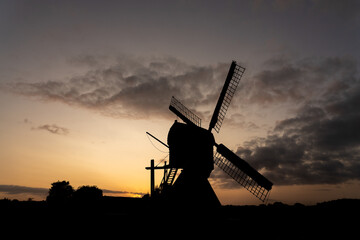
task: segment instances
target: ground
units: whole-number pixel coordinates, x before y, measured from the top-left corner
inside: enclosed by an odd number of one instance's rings
[[[215,208],[202,207],[198,206],[176,207],[149,199],[108,197],[104,197],[97,205],[80,204],[58,207],[51,207],[44,201],[28,201],[0,200],[1,219],[5,232],[10,231],[14,234],[25,233],[21,231],[16,232],[10,229],[28,229],[26,233],[42,234],[46,232],[60,234],[79,234],[83,236],[95,234],[129,234],[137,236],[152,234],[160,236],[167,233],[180,235],[188,233],[198,236],[245,234],[256,238],[269,237],[275,237],[293,239],[298,239],[316,235],[322,238],[326,236],[341,236],[345,238],[357,230],[357,219],[360,213],[360,199],[343,199],[322,203],[312,206],[305,206],[301,204],[287,205],[278,202],[270,205],[248,206],[223,206]]]

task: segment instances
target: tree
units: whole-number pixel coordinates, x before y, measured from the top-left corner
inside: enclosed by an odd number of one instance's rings
[[[74,199],[75,202],[88,203],[93,203],[98,201],[102,199],[103,194],[102,190],[95,186],[81,186],[75,191],[73,195]]]
[[[61,207],[67,206],[70,202],[74,191],[73,187],[70,185],[68,181],[58,181],[51,184],[52,186],[49,190],[49,195],[48,195],[46,200],[47,202],[50,206]]]
[[[81,186],[74,192],[73,196],[74,210],[78,211],[78,213],[85,214],[97,214],[101,209],[101,199],[102,201],[103,194],[102,190],[98,188],[95,186]]]

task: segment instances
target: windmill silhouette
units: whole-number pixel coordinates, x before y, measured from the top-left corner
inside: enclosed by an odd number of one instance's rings
[[[218,134],[220,129],[228,108],[245,69],[233,61],[231,65],[212,117],[208,129],[201,128],[201,119],[192,112],[173,96],[171,99],[169,109],[181,119],[183,123],[176,120],[170,129],[168,134],[167,145],[148,133],[151,136],[164,145],[169,148],[169,164],[161,167],[155,167],[152,161],[152,166],[145,169],[151,169],[153,174],[154,169],[165,169],[164,176],[160,185],[160,189],[169,194],[170,198],[182,203],[199,203],[203,205],[221,205],[208,180],[211,173],[214,169],[214,163],[237,182],[259,199],[264,202],[268,196],[273,184],[245,161],[238,156],[222,144],[217,144],[212,133],[213,128]],[[183,170],[175,181],[176,176],[179,169]],[[152,190],[154,180],[152,176]],[[214,146],[216,150],[214,155]]]

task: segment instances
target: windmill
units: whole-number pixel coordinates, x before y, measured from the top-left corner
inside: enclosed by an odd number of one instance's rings
[[[169,164],[162,167],[157,167],[165,170],[161,185],[162,190],[171,186],[171,198],[183,203],[197,202],[202,204],[211,205],[219,205],[220,203],[208,180],[209,177],[214,168],[214,163],[237,182],[259,199],[264,202],[268,196],[273,184],[245,161],[238,156],[222,144],[217,144],[212,133],[213,128],[218,134],[232,99],[245,69],[233,61],[231,65],[208,128],[208,129],[201,128],[201,119],[192,112],[173,96],[171,99],[169,109],[183,121],[183,123],[176,120],[169,130],[168,137],[168,145],[163,143],[155,137],[154,138],[169,148]],[[181,173],[175,181],[176,175],[179,169],[182,169]]]

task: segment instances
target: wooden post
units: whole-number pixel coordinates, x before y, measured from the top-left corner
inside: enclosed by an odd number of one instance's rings
[[[154,161],[152,158],[151,163],[151,175],[150,173],[151,181],[150,179],[151,184],[150,189],[151,187],[150,191],[151,189],[151,196],[152,198],[154,193],[155,187],[155,176],[154,171],[155,173],[154,169],[155,171],[154,165]]]

